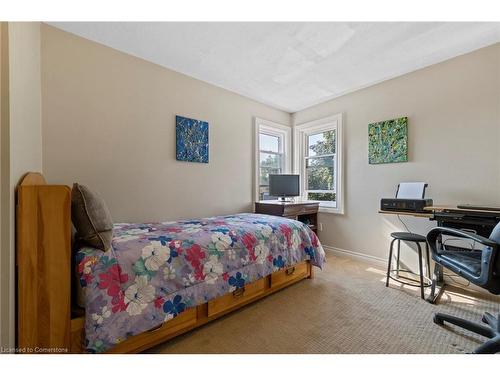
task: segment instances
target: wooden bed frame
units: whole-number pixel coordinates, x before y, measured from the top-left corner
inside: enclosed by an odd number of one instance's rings
[[[82,309],[72,308],[71,231],[71,187],[63,185],[48,185],[40,173],[27,173],[18,186],[16,224],[17,234],[16,254],[17,280],[17,346],[21,352],[34,353],[83,353],[84,329],[85,316]],[[175,318],[151,330],[129,338],[112,348],[108,353],[133,353],[142,351],[195,328],[303,279],[313,277],[313,270],[309,261],[305,261],[283,270],[274,273],[247,285],[243,288],[187,310]]]

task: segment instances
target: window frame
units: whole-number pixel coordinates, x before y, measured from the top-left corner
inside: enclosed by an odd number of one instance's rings
[[[281,159],[281,169],[284,174],[290,173],[292,156],[291,152],[292,146],[291,141],[292,127],[255,117],[254,134],[254,143],[255,147],[254,152],[254,202],[260,201],[260,141],[260,133],[279,137],[280,141],[280,150],[279,154],[283,155]]]
[[[306,189],[306,163],[308,142],[308,136],[331,130],[336,130],[336,145],[334,161],[334,189],[336,196],[336,207],[320,204],[319,211],[329,213],[344,214],[344,192],[343,159],[343,114],[341,113],[332,116],[300,124],[294,127],[294,173],[301,175],[301,197],[307,200]]]

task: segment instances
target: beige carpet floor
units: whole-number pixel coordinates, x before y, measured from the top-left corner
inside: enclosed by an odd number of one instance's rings
[[[327,263],[322,271],[317,270],[313,280],[305,280],[197,329],[151,349],[148,353],[462,353],[470,351],[485,339],[458,328],[436,326],[432,321],[432,314],[437,311],[449,313],[462,317],[479,321],[484,310],[497,314],[500,307],[499,298],[451,287],[443,295],[438,305],[432,305],[420,299],[417,289],[399,286],[394,282],[386,289],[383,267],[328,254]]]

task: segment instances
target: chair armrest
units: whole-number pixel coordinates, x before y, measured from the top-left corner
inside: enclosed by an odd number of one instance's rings
[[[432,248],[435,243],[438,236],[443,234],[445,235],[449,235],[462,238],[471,239],[481,244],[490,247],[495,248],[499,245],[497,243],[489,239],[479,235],[465,231],[458,230],[458,229],[442,227],[438,227],[431,230],[427,235],[427,241]]]

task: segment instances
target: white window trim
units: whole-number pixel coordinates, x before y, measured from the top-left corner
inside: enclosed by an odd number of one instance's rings
[[[254,126],[254,146],[255,144],[254,153],[254,201],[259,201],[259,180],[260,152],[259,135],[261,131],[265,132],[269,134],[279,136],[283,142],[282,146],[284,155],[283,160],[283,173],[290,173],[291,169],[292,154],[291,153],[292,144],[291,140],[292,128],[281,124],[255,117]]]
[[[337,146],[336,151],[336,190],[336,208],[320,206],[319,212],[339,214],[344,214],[345,199],[344,194],[343,157],[343,114],[342,113],[317,120],[297,125],[294,128],[294,173],[301,175],[301,194],[302,198],[306,199],[305,192],[305,167],[304,163],[305,157],[305,136],[314,132],[319,132],[329,130],[333,127],[336,127]]]

